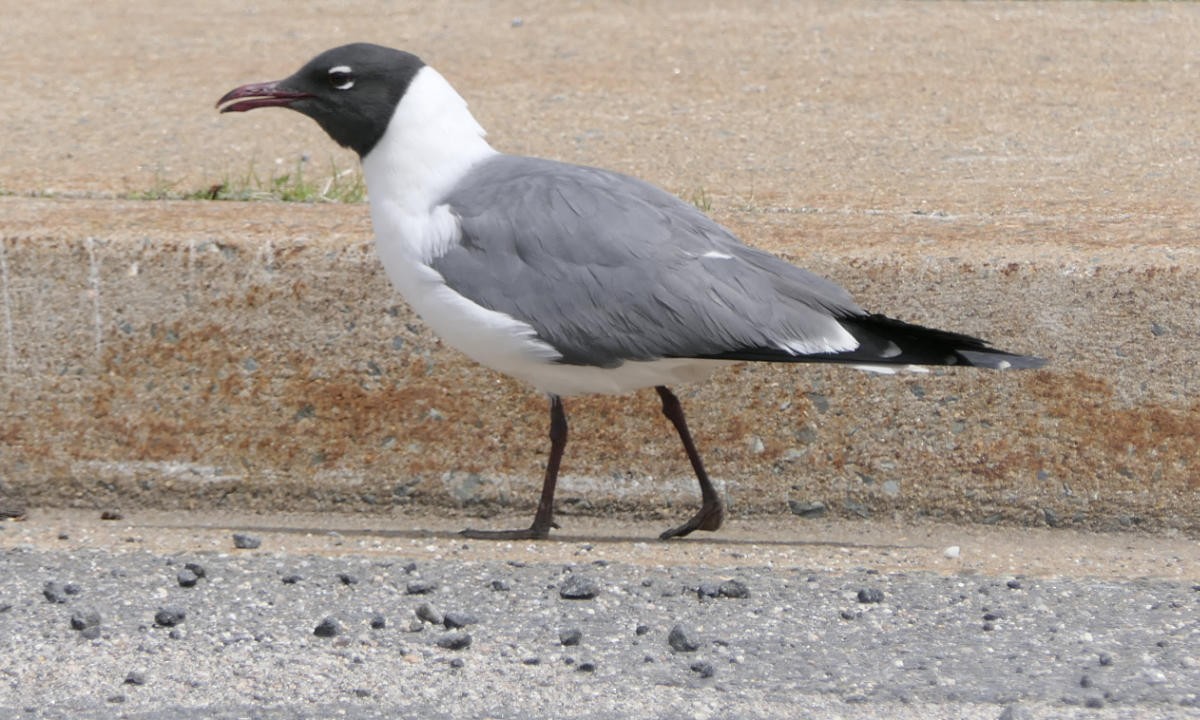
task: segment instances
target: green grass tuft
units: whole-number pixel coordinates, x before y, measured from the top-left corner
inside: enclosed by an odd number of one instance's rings
[[[150,187],[122,195],[125,199],[142,200],[205,200],[256,201],[358,203],[366,200],[366,186],[358,167],[339,169],[331,158],[327,172],[313,172],[307,156],[300,156],[292,167],[277,166],[270,174],[261,174],[252,161],[245,171],[237,174],[226,172],[220,180],[199,188],[181,189],[179,181],[170,181],[157,172]]]

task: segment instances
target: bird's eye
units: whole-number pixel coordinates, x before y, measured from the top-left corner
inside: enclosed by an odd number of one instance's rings
[[[339,90],[348,90],[354,86],[355,80],[350,67],[342,65],[331,68],[328,72],[328,81],[333,88]]]

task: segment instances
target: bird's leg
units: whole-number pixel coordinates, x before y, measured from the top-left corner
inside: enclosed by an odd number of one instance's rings
[[[721,526],[724,515],[723,504],[708,476],[688,429],[681,404],[675,395],[666,386],[655,386],[662,401],[662,412],[675,426],[698,480],[702,497],[702,505],[698,512],[684,524],[665,531],[659,536],[661,540],[688,535],[695,530],[715,531]]]
[[[532,524],[528,529],[492,531],[486,530],[464,529],[460,534],[468,538],[481,539],[547,539],[550,528],[558,526],[553,522],[553,503],[558,473],[568,434],[568,427],[563,404],[559,396],[550,395],[550,433],[551,447],[547,465],[539,504]]]

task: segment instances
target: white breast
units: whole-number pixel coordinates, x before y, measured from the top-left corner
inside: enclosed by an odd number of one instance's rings
[[[542,391],[563,396],[588,393],[621,393],[656,385],[699,381],[726,362],[678,359],[626,363],[611,369],[555,363],[562,356],[552,347],[538,339],[532,326],[508,315],[482,307],[451,289],[429,263],[459,240],[458,222],[446,206],[434,204],[476,163],[497,153],[484,139],[484,129],[474,120],[461,96],[432,68],[424,67],[415,75],[379,143],[362,161],[369,194],[378,255],[393,286],[443,341],[484,365],[525,382]]]

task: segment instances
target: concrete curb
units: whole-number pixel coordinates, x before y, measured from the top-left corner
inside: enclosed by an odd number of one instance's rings
[[[40,505],[300,510],[387,509],[401,505],[532,508],[545,455],[545,406],[539,397],[443,348],[390,290],[373,255],[365,207],[2,198],[0,257],[0,359],[3,375],[0,481],[10,500]],[[706,459],[737,513],[786,512],[789,500],[824,502],[833,514],[915,516],[1104,528],[1136,525],[1196,531],[1200,368],[1194,362],[1200,253],[1187,246],[1104,247],[1037,240],[1039,221],[1001,228],[978,219],[811,211],[783,216],[748,208],[719,216],[736,231],[850,287],[864,305],[917,321],[983,335],[1002,347],[1049,356],[1052,369],[1019,374],[954,370],[891,379],[826,368],[740,367],[681,395]],[[559,500],[563,512],[633,511],[676,518],[696,500],[689,468],[651,397],[571,400],[572,436]]]

